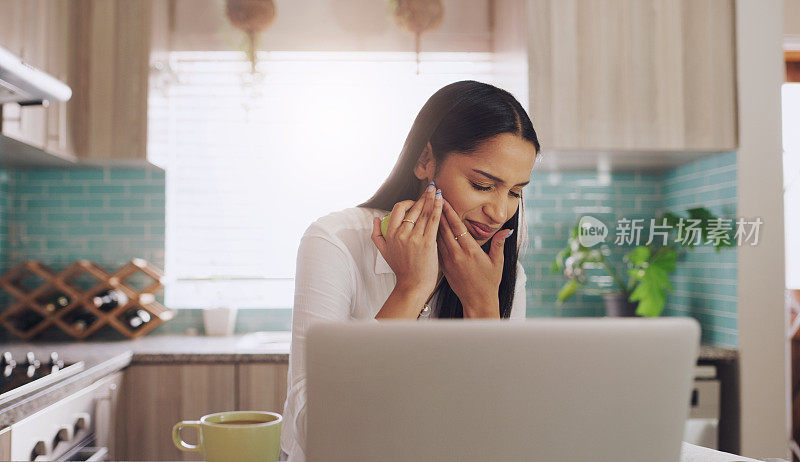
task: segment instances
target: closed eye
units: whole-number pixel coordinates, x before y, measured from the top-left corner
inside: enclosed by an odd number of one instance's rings
[[[489,186],[484,186],[477,184],[473,182],[470,182],[473,188],[480,191],[487,191],[491,189],[493,187]],[[509,193],[512,197],[519,198],[521,197],[521,194],[516,193],[512,191],[509,191]]]

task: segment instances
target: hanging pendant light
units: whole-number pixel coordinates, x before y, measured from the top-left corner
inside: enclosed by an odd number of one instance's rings
[[[255,73],[257,57],[258,34],[271,25],[275,18],[276,14],[276,10],[273,0],[226,0],[226,15],[231,24],[246,33],[248,38],[247,52],[248,58],[251,63],[251,72]]]
[[[414,34],[416,58],[417,74],[419,74],[420,55],[421,47],[421,34],[436,30],[441,24],[443,18],[444,10],[441,0],[390,0],[390,9],[393,13],[396,24],[402,29]]]

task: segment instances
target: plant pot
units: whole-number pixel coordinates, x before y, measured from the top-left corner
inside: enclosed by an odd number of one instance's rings
[[[637,316],[635,312],[638,305],[638,302],[630,302],[628,299],[628,295],[623,293],[611,293],[602,295],[605,305],[606,317],[633,317]]]

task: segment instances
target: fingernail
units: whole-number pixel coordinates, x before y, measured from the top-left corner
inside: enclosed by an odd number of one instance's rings
[[[510,229],[506,236],[505,235],[504,239],[509,237],[513,234],[514,230],[512,229]]]
[[[427,186],[426,190],[427,192],[431,192],[435,190],[434,185],[435,184],[431,183]]]
[[[435,193],[435,198],[437,202],[441,202],[443,198],[442,199],[441,190],[437,190],[436,195]]]

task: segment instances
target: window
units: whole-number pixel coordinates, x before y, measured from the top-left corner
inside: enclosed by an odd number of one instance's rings
[[[469,78],[491,83],[492,53],[424,53],[418,76],[413,53],[271,52],[260,54],[256,76],[248,73],[249,65],[238,52],[176,52],[169,54],[169,71],[153,72],[149,104],[149,160],[167,169],[166,250],[166,305],[174,308],[197,308],[224,304],[241,308],[291,308],[293,301],[295,258],[301,236],[310,223],[323,215],[364,202],[376,191],[394,165],[416,114],[431,94],[448,83]]]

